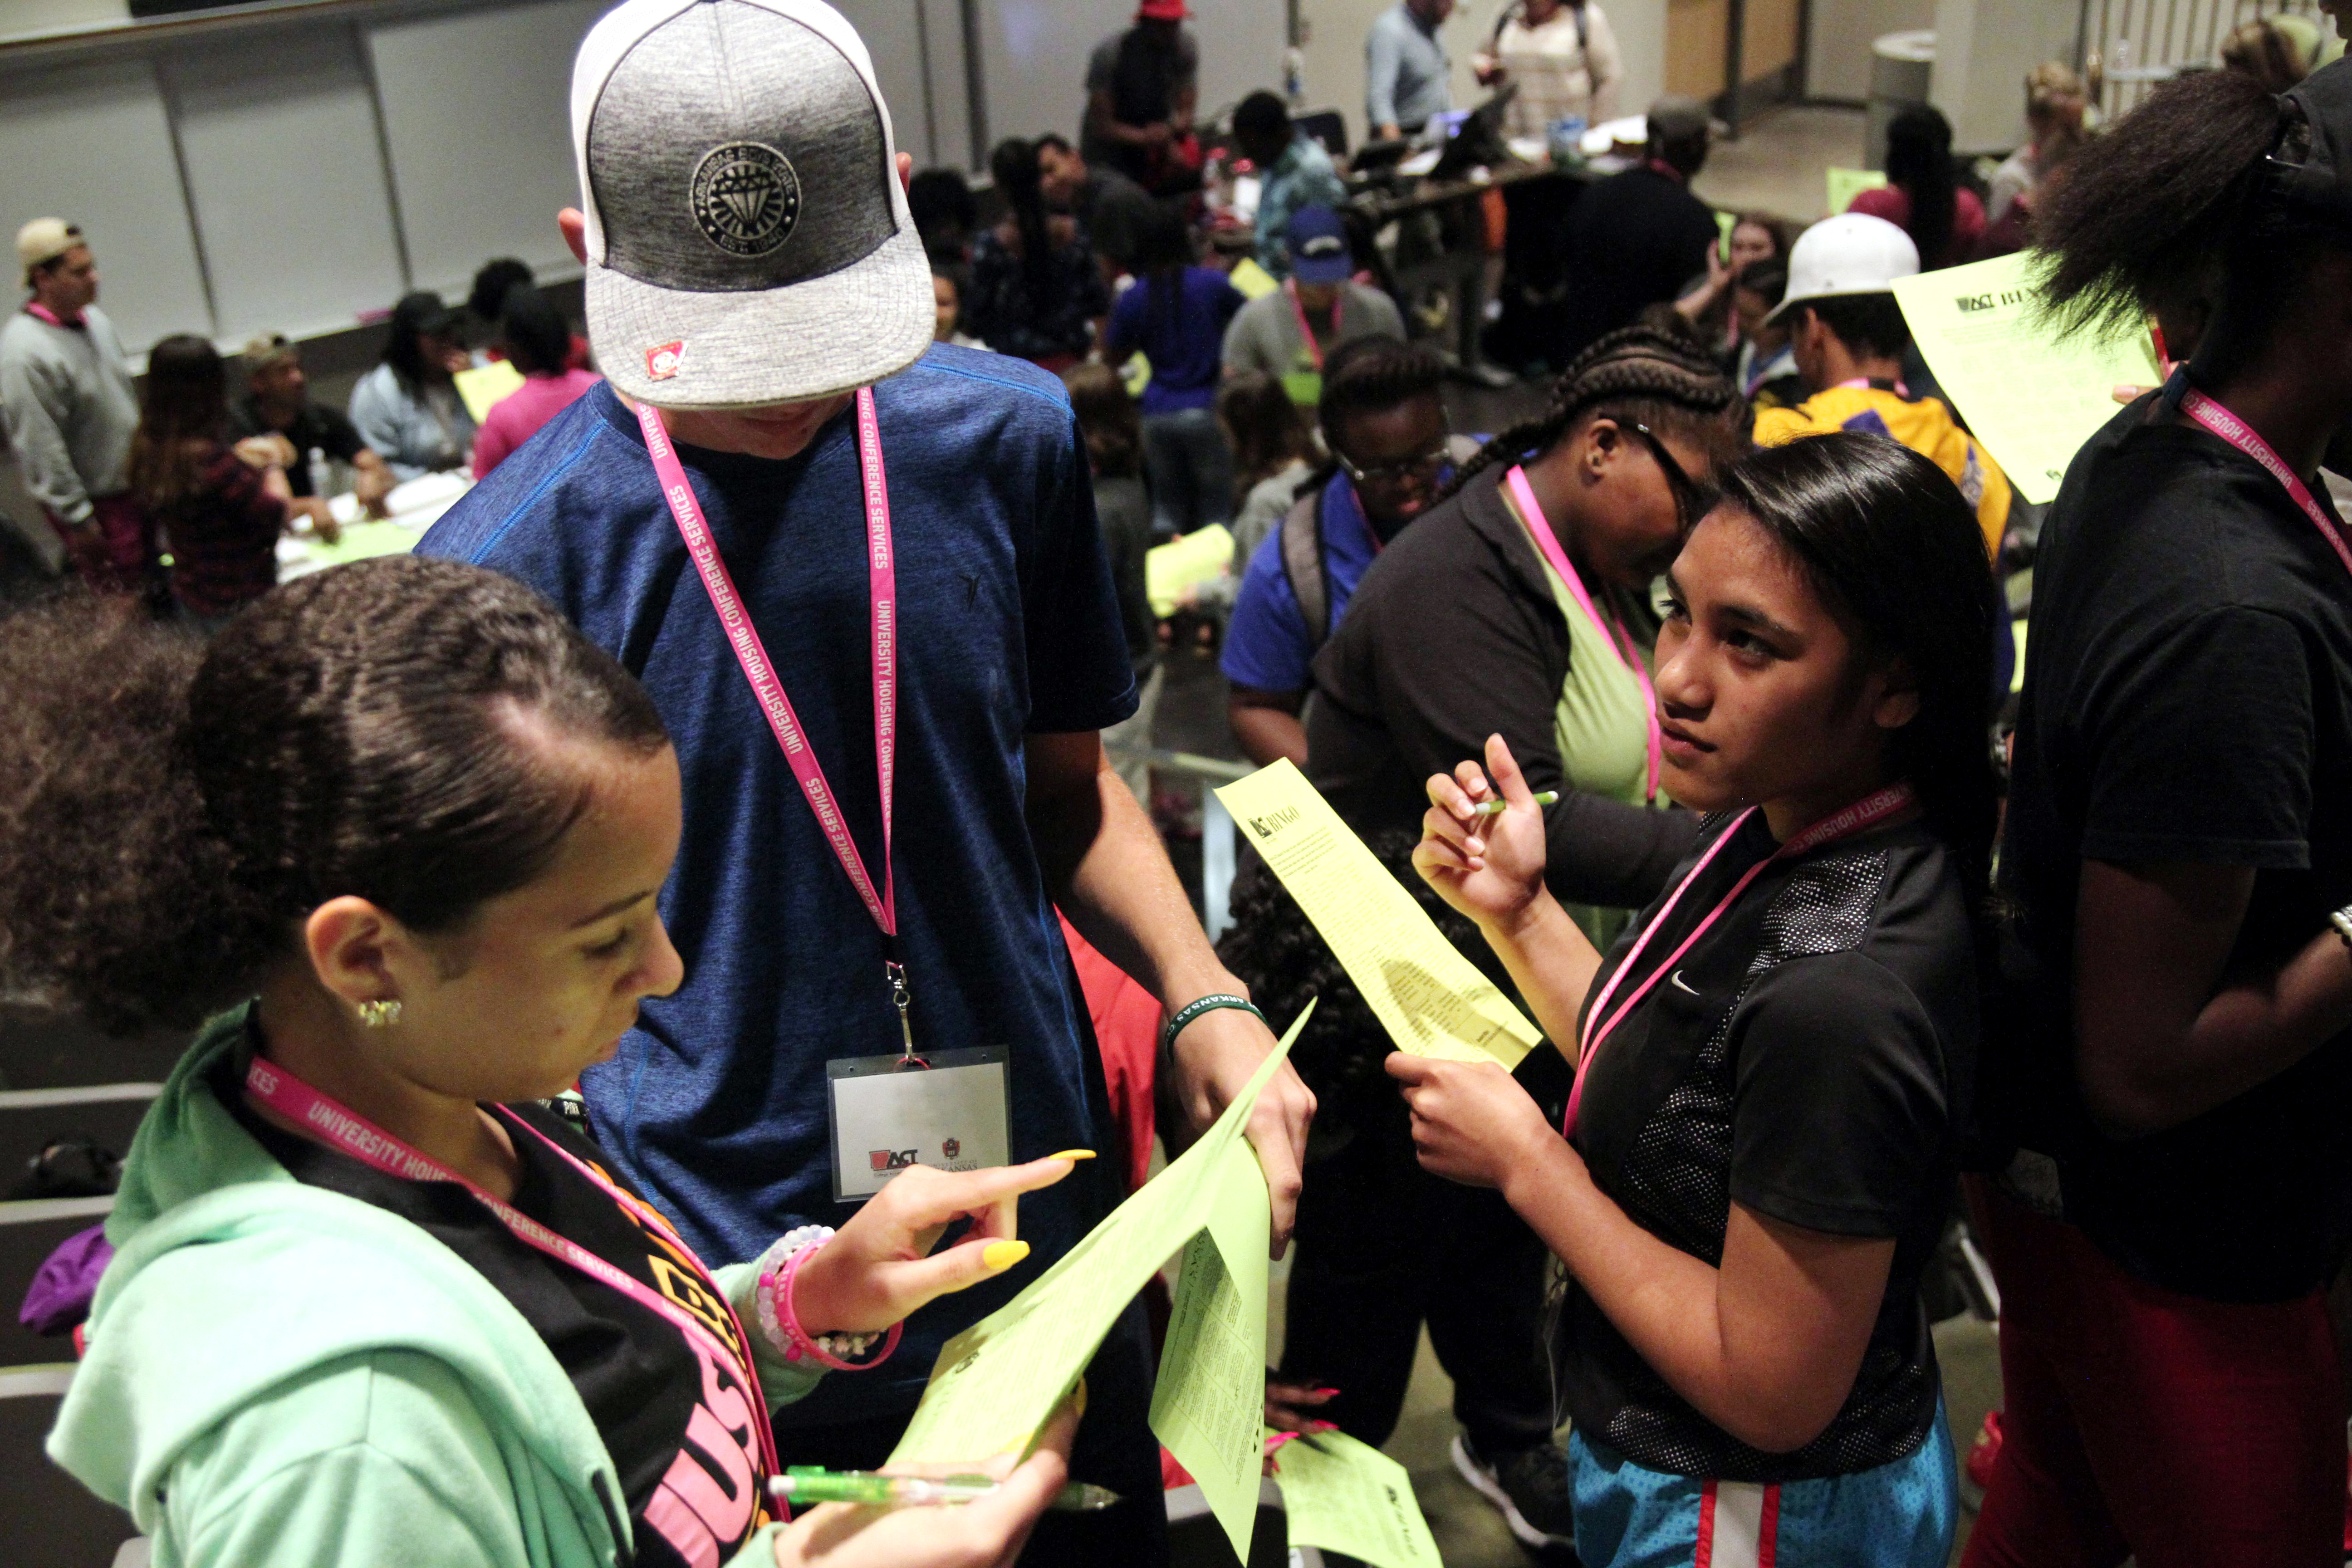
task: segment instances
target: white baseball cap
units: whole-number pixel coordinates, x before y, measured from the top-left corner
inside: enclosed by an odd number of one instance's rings
[[[627,0],[600,20],[581,45],[572,81],[572,124],[586,224],[585,315],[600,367],[621,392],[664,407],[748,407],[822,397],[876,382],[908,366],[929,347],[936,323],[928,262],[898,177],[891,126],[865,45],[845,19],[822,0]]]
[[[1869,215],[1848,213],[1830,217],[1806,229],[1790,253],[1788,289],[1781,302],[1765,319],[1774,322],[1794,305],[1807,300],[1890,291],[1895,279],[1920,272],[1916,247],[1908,235],[1896,225]]]

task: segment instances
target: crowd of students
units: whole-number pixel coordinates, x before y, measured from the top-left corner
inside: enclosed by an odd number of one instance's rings
[[[908,177],[856,32],[814,0],[699,15],[623,5],[583,46],[572,129],[589,187],[558,222],[587,271],[588,346],[528,279],[488,268],[469,306],[524,384],[476,426],[454,384],[476,354],[457,312],[412,294],[344,416],[312,404],[293,344],[256,340],[241,399],[211,343],[164,339],[134,400],[80,235],[46,219],[18,238],[33,300],[0,334],[0,401],[68,382],[114,421],[18,437],[39,496],[94,589],[0,621],[0,971],[113,1023],[197,1028],[132,1149],[54,1457],[133,1517],[163,1563],[305,1564],[400,1556],[550,1564],[1148,1563],[1165,1555],[1147,1314],[1132,1306],[1027,1456],[971,1456],[1004,1484],[966,1509],[781,1512],[764,1486],[783,1463],[881,1464],[942,1346],[1073,1247],[1137,1179],[1153,1094],[1171,1142],[1214,1120],[1309,998],[1320,1005],[1250,1117],[1277,1243],[1295,1249],[1268,1422],[1389,1436],[1424,1327],[1455,1389],[1454,1462],[1525,1542],[1604,1563],[1942,1565],[1959,1494],[1921,1284],[1961,1190],[2001,1291],[2004,1394],[1969,1568],[2273,1568],[2340,1560],[2347,1411],[2325,1295],[2352,1244],[2339,1117],[2352,1065],[2352,845],[2332,826],[2352,720],[2352,550],[2321,479],[2352,410],[2352,67],[2329,64],[2278,93],[2248,68],[2187,77],[2089,135],[2078,82],[2030,78],[2035,135],[1979,204],[1929,110],[1895,121],[1887,187],[1798,235],[1759,213],[1680,251],[1706,131],[1667,109],[1641,165],[1598,185],[1658,247],[1522,421],[1481,440],[1449,428],[1445,363],[1369,285],[1330,204],[1290,201],[1255,299],[1188,223],[1189,37],[1160,0],[1094,61],[1083,138],[1000,145],[992,226],[958,182]],[[1291,763],[1549,1040],[1517,1068],[1401,1056],[1293,900],[1252,863],[1213,950],[1138,799],[1161,673],[1144,551],[1213,522],[1235,534],[1234,571],[1202,586],[1244,752]],[[1981,252],[2003,229],[2047,255],[2042,290],[2069,331],[2158,325],[2176,363],[2079,453],[2033,543],[2032,655],[2003,751],[2019,511],[2000,468],[1920,375],[1894,283]],[[1004,1068],[973,1114],[1000,1166],[903,1172],[832,1228],[861,1181],[829,1131],[841,1079],[975,1045]],[[814,274],[762,231],[709,246],[705,215],[595,172],[706,157],[712,138],[861,175],[786,223],[838,265]],[[348,462],[363,509],[404,478],[470,463],[479,482],[409,555],[270,585],[283,527],[333,528],[310,458]],[[1601,95],[1614,58],[1598,7],[1528,5],[1496,40],[1504,60],[1539,52]],[[1130,986],[1148,1024],[1140,1080],[1077,979],[1071,947]],[[1251,154],[1308,194],[1330,168],[1261,105]],[[656,281],[620,262],[669,247],[716,270]],[[1127,1500],[1093,1514],[1046,1510],[1066,1476]],[[178,624],[143,613],[164,541]],[[713,288],[760,331],[714,337]]]

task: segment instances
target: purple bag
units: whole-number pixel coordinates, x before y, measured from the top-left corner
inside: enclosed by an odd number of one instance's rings
[[[64,1334],[87,1319],[100,1279],[115,1253],[100,1224],[68,1237],[51,1253],[37,1272],[19,1311],[19,1322],[39,1336]]]

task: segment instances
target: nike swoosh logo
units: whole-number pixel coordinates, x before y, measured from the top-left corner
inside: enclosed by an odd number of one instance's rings
[[[1701,994],[1683,981],[1681,970],[1677,970],[1670,976],[1670,984],[1687,994],[1696,996]]]

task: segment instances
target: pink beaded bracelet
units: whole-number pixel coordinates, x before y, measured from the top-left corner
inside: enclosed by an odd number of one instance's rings
[[[832,1369],[853,1372],[869,1370],[889,1359],[903,1334],[903,1323],[893,1324],[886,1334],[881,1351],[869,1359],[854,1363],[835,1354],[825,1342],[837,1336],[813,1336],[800,1324],[793,1300],[793,1289],[801,1266],[823,1247],[824,1239],[793,1249],[779,1269],[772,1260],[763,1270],[759,1280],[760,1318],[772,1342],[777,1342],[788,1363],[806,1358]],[[872,1336],[838,1336],[869,1342]]]

